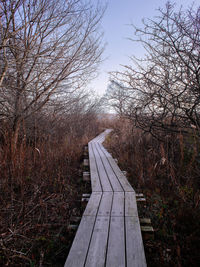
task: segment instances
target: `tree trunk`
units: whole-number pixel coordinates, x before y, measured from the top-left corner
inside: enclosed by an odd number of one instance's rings
[[[13,129],[11,139],[11,155],[14,155],[16,150],[17,145],[19,136],[19,133],[21,122],[19,118],[16,118],[14,121],[13,125]]]

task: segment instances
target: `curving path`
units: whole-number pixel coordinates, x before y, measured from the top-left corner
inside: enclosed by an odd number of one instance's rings
[[[92,193],[83,215],[66,262],[64,267],[145,267],[146,263],[139,221],[137,209],[136,198],[135,192],[111,155],[102,145],[105,138],[112,130],[108,129],[88,143],[89,154],[90,173],[92,189]]]

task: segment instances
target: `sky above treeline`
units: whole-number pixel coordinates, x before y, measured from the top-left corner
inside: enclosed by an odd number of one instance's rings
[[[158,9],[159,7],[163,8],[168,0],[100,0],[101,4],[107,3],[107,8],[101,23],[102,29],[104,33],[104,41],[106,44],[105,50],[103,56],[104,60],[101,64],[98,71],[98,77],[92,81],[89,85],[89,89],[93,89],[98,95],[103,95],[108,85],[109,81],[109,72],[114,71],[122,70],[124,68],[120,65],[130,65],[130,61],[129,57],[133,55],[137,57],[143,57],[144,51],[139,43],[132,42],[127,38],[134,38],[134,30],[131,24],[135,25],[137,27],[142,27],[142,19],[148,18],[152,19],[159,14]],[[182,6],[184,10],[191,6],[193,3],[198,4],[198,0],[175,0],[171,2],[176,4],[177,8]],[[95,3],[99,0],[91,0]]]

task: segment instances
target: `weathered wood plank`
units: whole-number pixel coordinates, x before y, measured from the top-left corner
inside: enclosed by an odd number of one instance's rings
[[[106,172],[109,177],[109,179],[113,189],[113,191],[118,192],[122,192],[124,191],[120,183],[119,182],[119,181],[114,172],[107,158],[100,148],[103,145],[95,144],[96,148],[98,151],[103,163],[104,167],[106,170]]]
[[[113,197],[113,192],[103,192],[102,198],[101,201],[98,212],[98,216],[110,216],[111,212]]]
[[[112,130],[113,129],[107,129],[97,137],[100,137],[97,139],[95,139],[95,142],[102,143],[104,142],[106,137]]]
[[[118,178],[121,185],[124,191],[129,192],[134,192],[134,190],[131,185],[130,185],[128,181],[118,166],[115,161],[112,157],[108,157],[108,159],[113,170],[115,174]]]
[[[113,201],[112,209],[111,214],[111,216],[124,216],[124,192],[114,192]]]
[[[134,216],[135,217],[125,217],[126,231],[126,251],[127,267],[131,267],[135,266],[146,267],[146,261],[145,257],[143,244],[140,227],[139,221],[138,217]]]
[[[83,165],[87,167],[88,165],[89,167],[89,160],[88,159],[84,159],[83,161]]]
[[[65,267],[83,267],[86,257],[91,237],[94,225],[95,220],[95,216],[83,216],[82,218],[75,237],[69,254],[64,266]]]
[[[95,141],[95,143],[99,142],[99,141],[101,138],[101,136],[96,137],[93,141],[92,139],[93,144]]]
[[[101,143],[99,144],[103,143],[104,139],[105,140],[104,136],[102,136],[98,139],[99,140],[95,142],[97,143]]]
[[[154,239],[154,230],[152,226],[150,225],[148,226],[141,226],[141,228],[142,236],[144,240],[147,240],[152,239],[150,240]]]
[[[131,267],[135,266],[146,267],[146,263],[140,226],[139,222],[135,192],[120,169],[111,155],[103,146],[102,143],[110,129],[99,135],[88,144],[92,193],[84,213],[71,249],[64,267],[112,267]]]
[[[108,159],[108,157],[112,157],[112,155],[105,149],[103,145],[100,146],[100,147],[102,151]]]
[[[138,216],[137,206],[135,193],[133,192],[125,192],[125,216]]]
[[[107,247],[108,235],[110,217],[109,216],[103,217],[105,216],[98,216],[96,220],[96,221],[91,241],[85,266],[86,267],[104,267],[105,265]]]
[[[89,200],[83,215],[86,216],[96,216],[97,214],[97,213],[99,206],[101,200],[102,194],[101,192],[96,192],[92,193]]]
[[[102,187],[102,189],[104,192],[109,191],[113,191],[112,187],[106,172],[100,156],[99,153],[94,144],[92,144],[93,149],[97,164],[98,171],[100,180]]]
[[[109,267],[113,266],[120,267],[125,267],[125,244],[124,225],[124,217],[111,217],[110,229],[109,234],[108,246],[107,257],[106,266]]]
[[[91,140],[94,142],[101,142],[101,141],[104,137],[104,132],[102,132],[102,133],[98,135],[95,139]]]
[[[90,181],[90,172],[83,172],[83,181]]]
[[[95,158],[93,150],[92,145],[90,142],[88,146],[89,150],[89,155],[90,169],[90,173],[91,181],[92,191],[95,192],[95,191],[98,192],[102,191],[102,187],[100,181],[99,175],[98,172]]]

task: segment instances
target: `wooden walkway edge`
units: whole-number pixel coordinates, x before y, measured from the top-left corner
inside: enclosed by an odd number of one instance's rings
[[[138,216],[135,192],[120,169],[115,161],[102,144],[106,136],[112,131],[108,129],[88,143],[89,154],[90,174],[92,189],[92,193],[83,215],[64,267],[143,267],[147,266],[145,256],[139,220]]]

